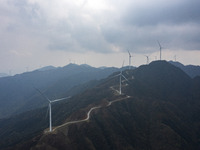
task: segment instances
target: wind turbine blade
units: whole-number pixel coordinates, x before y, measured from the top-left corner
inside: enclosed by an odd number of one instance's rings
[[[120,73],[119,75],[123,74],[122,73],[122,71],[124,64],[124,59],[123,61]]]
[[[49,107],[48,105],[47,113],[46,111],[45,119],[48,117]]]
[[[116,78],[114,77],[120,76],[121,73],[118,74],[110,78]]]
[[[42,96],[50,102],[51,102],[47,96],[42,93],[39,89],[35,88]]]
[[[71,98],[71,96],[68,96],[68,97],[57,99],[51,101],[51,103],[63,100]]]
[[[130,50],[127,50],[129,54],[130,58],[131,56],[131,55],[129,51]]]
[[[122,68],[124,67],[124,63],[125,61],[123,59]]]
[[[128,82],[129,82],[127,78],[122,74],[122,77]]]
[[[161,45],[159,41],[157,41],[159,45],[160,49],[160,59],[161,61],[162,52],[161,52],[163,47]]]
[[[160,48],[162,48],[161,45],[159,41],[157,41],[159,45]]]

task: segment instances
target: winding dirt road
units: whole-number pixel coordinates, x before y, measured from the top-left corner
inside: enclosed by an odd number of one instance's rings
[[[113,103],[124,100],[130,98],[130,96],[125,96],[127,97],[117,99],[109,102],[106,106],[97,106],[93,107],[89,110],[87,114],[87,118],[81,120],[71,121],[65,123],[61,125],[54,128],[53,129],[52,131],[55,131],[60,128],[68,125],[73,124],[84,122],[89,120],[91,115],[91,112],[96,109],[99,109],[104,107],[108,107],[112,105]]]

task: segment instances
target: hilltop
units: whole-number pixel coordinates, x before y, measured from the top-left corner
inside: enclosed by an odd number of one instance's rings
[[[198,117],[200,112],[200,92],[200,77],[192,79],[184,72],[178,68],[164,61],[157,61],[149,64],[141,66],[134,70],[127,70],[123,71],[123,75],[129,80],[128,85],[124,80],[122,86],[122,95],[118,95],[116,91],[119,87],[119,77],[113,77],[119,73],[115,73],[107,78],[102,80],[93,88],[73,97],[71,101],[54,106],[54,127],[70,121],[83,119],[87,117],[87,113],[91,108],[100,106],[102,107],[93,111],[89,120],[82,122],[60,127],[51,133],[42,132],[32,139],[22,142],[18,145],[13,147],[13,149],[31,149],[35,150],[44,149],[57,149],[61,150],[68,149],[78,150],[85,149],[91,150],[110,149],[120,150],[125,149],[151,149],[182,150],[199,149],[200,127],[200,118]],[[108,103],[119,99],[124,99],[111,104]]]

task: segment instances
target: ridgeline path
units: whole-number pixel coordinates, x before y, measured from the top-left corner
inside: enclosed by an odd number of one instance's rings
[[[72,121],[67,122],[63,124],[53,128],[52,131],[55,131],[60,128],[68,125],[79,123],[84,122],[89,120],[91,115],[91,112],[97,109],[103,108],[104,107],[108,107],[112,105],[113,103],[124,100],[129,98],[131,97],[127,95],[126,97],[117,99],[112,101],[108,101],[110,102],[105,106],[99,105],[101,106],[95,106],[90,109],[87,114],[87,117],[84,119]],[[120,92],[112,87],[110,87],[112,90],[118,93]]]

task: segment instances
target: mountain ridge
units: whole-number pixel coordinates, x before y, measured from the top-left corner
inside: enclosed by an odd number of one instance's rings
[[[196,150],[200,148],[199,137],[200,139],[200,119],[198,115],[200,112],[199,92],[200,86],[194,83],[200,82],[200,78],[198,77],[192,79],[185,73],[183,71],[164,61],[158,61],[140,67],[134,70],[127,70],[123,71],[123,75],[129,79],[128,85],[123,80],[122,89],[123,96],[127,95],[131,96],[129,99],[117,102],[110,106],[95,110],[92,114],[89,121],[71,125],[59,130],[54,133],[42,134],[40,136],[12,148],[15,149],[27,149],[32,148],[33,150],[46,149],[57,149],[61,150],[68,149],[79,149],[98,150],[103,149],[108,150],[113,149],[118,150],[127,149],[131,150],[148,149],[157,150],[155,149],[187,150],[192,149]],[[106,79],[101,80],[98,85],[72,98],[73,106],[72,108],[69,103],[64,104],[64,103],[53,106],[57,111],[62,109],[66,111],[71,108],[73,111],[62,119],[64,119],[61,124],[72,119],[84,119],[88,111],[92,107],[98,106],[102,104],[106,105],[111,101],[115,100],[120,97],[116,92],[119,87],[119,77],[114,77],[119,73],[114,73]],[[55,126],[58,119],[56,116],[62,116],[57,112],[54,117]]]
[[[10,76],[6,73],[0,73],[0,78]]]
[[[116,68],[110,68],[100,69],[81,65],[81,66],[73,64],[69,64],[69,65],[59,68],[44,71],[40,71],[36,70],[31,72],[28,72],[9,77],[0,78],[0,101],[2,105],[0,105],[0,118],[9,116],[14,114],[23,112],[32,109],[39,107],[37,106],[42,106],[46,103],[37,95],[37,93],[33,87],[36,87],[42,90],[46,90],[46,93],[50,98],[56,96],[56,97],[69,96],[72,94],[70,93],[66,94],[68,90],[80,84],[83,84],[91,80],[98,80],[103,78],[107,76],[113,72],[119,70]],[[53,94],[56,92],[57,96]],[[76,94],[75,92],[72,93]]]
[[[168,62],[179,68],[185,72],[192,78],[197,77],[195,76],[200,76],[200,66],[190,65],[184,65],[179,62],[170,61]]]

